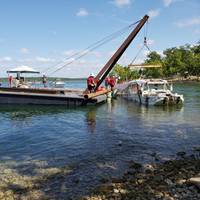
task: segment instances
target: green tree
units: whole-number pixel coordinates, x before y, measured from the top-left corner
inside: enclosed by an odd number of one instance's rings
[[[110,75],[114,75],[120,77],[120,81],[127,81],[139,78],[139,72],[135,70],[132,70],[128,67],[117,64],[116,65],[110,74]]]
[[[191,50],[193,54],[193,63],[191,71],[192,71],[192,75],[198,76],[199,78],[200,74],[200,42],[199,40],[198,44],[192,47],[191,46]]]
[[[175,75],[176,76],[178,75],[183,77],[187,72],[188,74],[189,75],[200,76],[200,42],[196,43],[198,44],[192,46],[188,44],[179,47],[175,47],[167,49],[163,52],[165,57],[161,57],[158,53],[154,51],[150,53],[147,55],[147,59],[145,61],[146,64],[161,64],[163,68],[148,68],[144,70],[144,74],[148,77],[158,78],[161,77],[170,77]],[[113,74],[121,77],[121,81],[137,79],[139,75],[138,71],[132,71],[129,67],[125,67],[118,64],[117,64],[113,70],[112,73]]]
[[[184,63],[182,61],[182,52],[177,48],[176,47],[168,49],[163,52],[165,56],[164,61],[164,70],[163,68],[164,74],[165,76],[169,76],[176,75],[183,71],[184,71]]]
[[[147,56],[147,59],[145,60],[145,64],[155,64],[155,65],[157,64],[162,65],[162,59],[160,53],[159,55],[156,51],[152,51],[154,52],[150,52]],[[144,74],[147,78],[148,77],[158,78],[163,76],[163,69],[161,68],[147,68],[144,70]]]

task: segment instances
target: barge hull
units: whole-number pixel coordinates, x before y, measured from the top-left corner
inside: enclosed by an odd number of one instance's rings
[[[71,95],[50,95],[46,94],[44,95],[40,94],[24,93],[16,93],[0,92],[0,104],[9,104],[28,105],[61,105],[74,106],[78,106],[92,104],[97,104],[106,101],[107,98],[106,95],[101,95],[93,99],[86,99],[83,97],[70,94]]]

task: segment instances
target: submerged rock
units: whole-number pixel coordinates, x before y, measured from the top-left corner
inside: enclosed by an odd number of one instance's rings
[[[188,180],[188,183],[191,183],[198,187],[200,190],[200,175],[197,177],[193,177]]]
[[[178,152],[177,155],[178,156],[182,157],[186,155],[186,152],[182,151],[180,152]]]
[[[112,199],[127,200],[131,199],[138,200],[183,200],[198,200],[200,196],[199,193],[200,176],[193,176],[200,173],[200,160],[195,159],[190,157],[186,158],[182,158],[178,160],[172,160],[152,165],[150,164],[142,166],[140,163],[136,163],[132,161],[130,164],[130,170],[123,175],[121,183],[119,178],[116,184],[108,185],[104,184],[100,190],[95,190],[95,195],[100,195],[100,196],[104,195],[105,199],[111,200]],[[90,195],[87,200],[93,200],[94,195]],[[180,155],[185,155],[184,153]]]

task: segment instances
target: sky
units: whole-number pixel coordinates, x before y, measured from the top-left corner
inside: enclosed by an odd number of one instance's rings
[[[130,64],[143,44],[144,36],[147,36],[148,45],[151,51],[156,51],[162,55],[165,49],[188,44],[195,45],[200,39],[200,0],[94,0],[28,0],[0,0],[0,77],[7,77],[6,71],[13,68],[24,65],[35,69],[48,76],[72,78],[86,77],[91,73],[97,74],[99,70],[103,67],[127,36],[132,29],[120,36],[112,40],[77,60],[73,54],[83,51],[86,47],[119,30],[139,20],[147,13],[150,17],[149,21],[120,59],[118,63],[124,65]],[[139,63],[143,62],[149,52],[145,48],[139,55],[134,63]],[[64,64],[68,64],[65,67],[61,68]]]

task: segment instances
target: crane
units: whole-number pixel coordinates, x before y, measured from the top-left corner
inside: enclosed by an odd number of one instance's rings
[[[133,31],[132,31],[126,39],[110,59],[100,71],[95,78],[96,84],[97,82],[95,89],[94,88],[95,92],[101,84],[105,79],[107,75],[108,75],[115,65],[120,58],[128,47],[133,40],[137,35],[144,25],[148,20],[149,16],[147,15],[145,15],[140,21]]]

